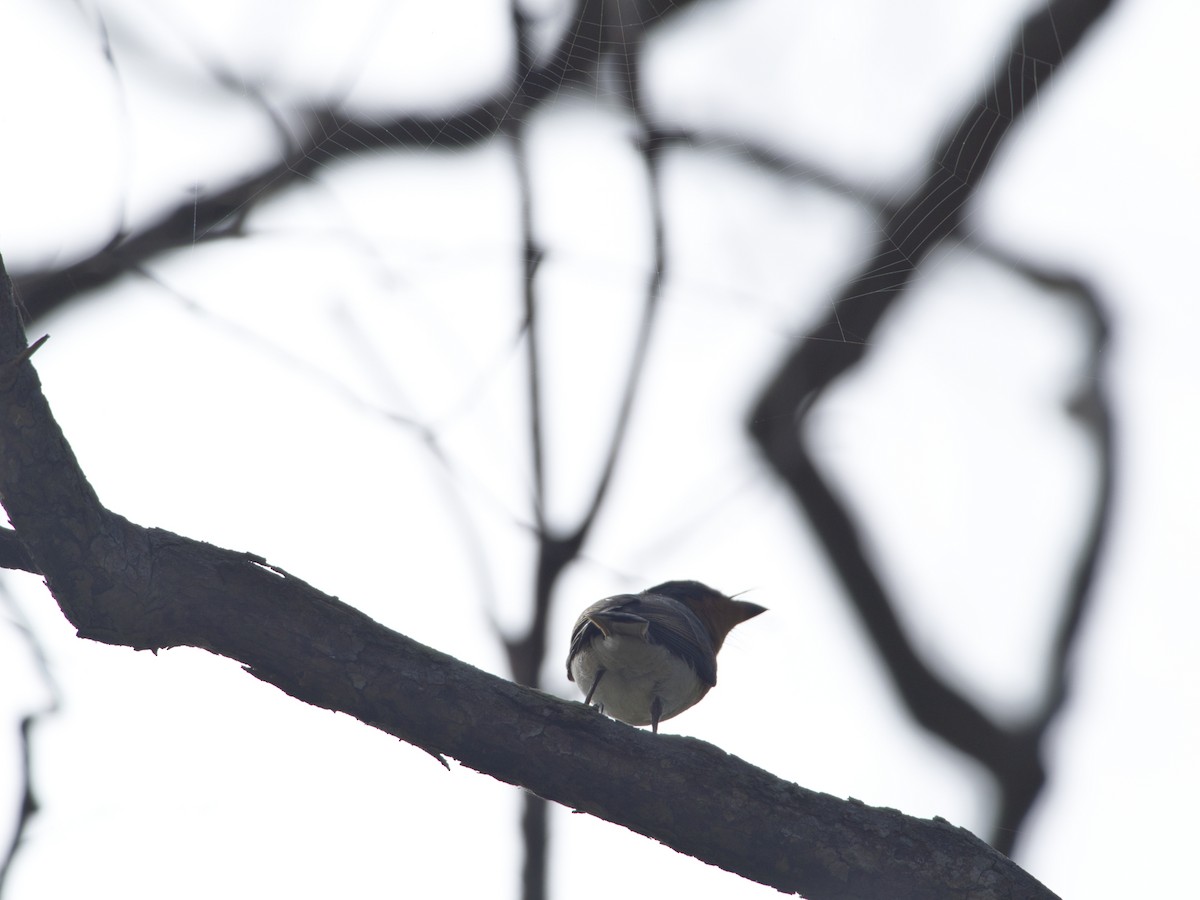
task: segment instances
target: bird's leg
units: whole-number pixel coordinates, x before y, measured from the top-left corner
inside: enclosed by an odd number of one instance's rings
[[[652,722],[652,727],[653,733],[657,734],[658,726],[662,713],[662,701],[660,697],[656,695],[653,699],[650,707]]]
[[[594,694],[600,682],[606,671],[606,669],[602,667],[597,670],[596,675],[588,692],[584,701],[585,705],[590,705]]]

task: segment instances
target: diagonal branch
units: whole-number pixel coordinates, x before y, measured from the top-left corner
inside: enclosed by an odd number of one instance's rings
[[[303,113],[294,131],[306,137],[287,147],[279,160],[236,178],[215,194],[191,197],[134,230],[120,230],[101,248],[71,265],[13,273],[29,318],[41,317],[81,293],[109,285],[132,269],[168,252],[198,243],[243,235],[247,216],[265,201],[315,176],[319,171],[339,161],[372,150],[402,150],[453,149],[480,144],[495,136],[510,115],[524,116],[567,83],[590,76],[601,49],[593,2],[580,3],[576,15],[549,56],[513,84],[475,103],[444,115],[398,115],[388,120],[358,119],[335,107],[314,108]]]
[[[53,417],[32,366],[26,361],[0,392],[0,500],[64,613],[84,638],[144,650],[190,645],[241,662],[249,673],[302,701],[347,714],[404,740],[573,808],[618,823],[678,850],[786,892],[833,900],[885,895],[896,898],[1050,898],[1054,896],[1011,862],[966,832],[940,820],[922,820],[805,790],[694,739],[649,734],[597,715],[591,710],[497,678],[379,625],[358,611],[250,554],[233,552],[154,528],[139,527],[101,506]],[[0,267],[0,361],[17,357],[26,348],[8,278]]]

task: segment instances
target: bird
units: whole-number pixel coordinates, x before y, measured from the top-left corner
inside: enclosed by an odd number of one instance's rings
[[[668,581],[637,594],[621,594],[598,601],[584,610],[574,625],[567,661],[567,675],[585,694],[584,704],[596,704],[602,713],[632,725],[651,725],[655,734],[661,721],[674,717],[699,702],[716,683],[716,656],[729,632],[739,624],[766,611],[763,606],[729,597],[698,581]]]

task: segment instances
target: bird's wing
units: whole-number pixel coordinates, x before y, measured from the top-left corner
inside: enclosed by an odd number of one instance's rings
[[[687,662],[703,682],[711,687],[716,684],[716,660],[712,640],[702,622],[686,604],[672,598],[648,593],[638,595],[620,595],[599,601],[584,610],[574,626],[567,662],[568,679],[572,681],[571,664],[576,655],[596,639],[611,633],[634,634],[664,647]]]
[[[668,597],[647,593],[637,597],[623,607],[623,611],[637,615],[650,622],[646,637],[649,641],[663,645],[671,652],[687,661],[703,682],[711,687],[716,684],[716,659],[712,640],[702,622],[686,604]]]
[[[571,666],[576,655],[594,640],[611,632],[613,626],[625,631],[639,632],[643,637],[648,626],[643,618],[623,612],[627,603],[639,599],[634,595],[619,595],[596,602],[583,611],[577,620],[573,629],[570,647],[566,663],[568,679],[574,681]]]

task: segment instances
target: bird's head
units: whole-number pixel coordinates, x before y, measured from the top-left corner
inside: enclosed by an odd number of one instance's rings
[[[643,594],[664,596],[686,604],[697,616],[710,634],[714,652],[719,651],[728,633],[737,625],[766,611],[764,607],[745,601],[733,599],[697,581],[669,581],[646,590]]]

